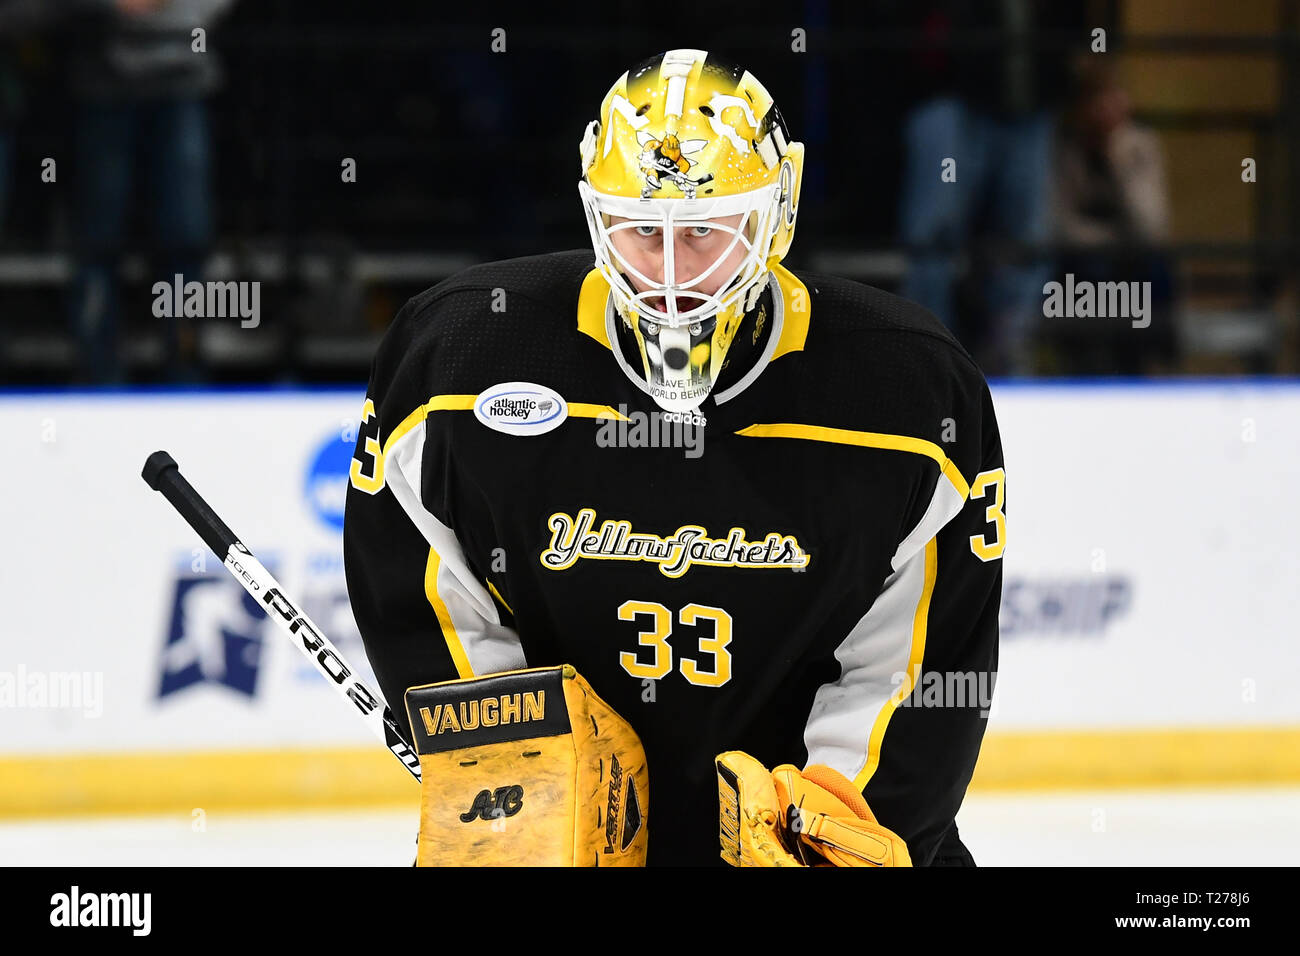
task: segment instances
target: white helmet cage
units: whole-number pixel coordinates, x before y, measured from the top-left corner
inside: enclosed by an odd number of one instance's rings
[[[597,264],[609,284],[620,314],[634,313],[657,325],[673,328],[694,324],[731,308],[746,292],[751,294],[743,310],[754,307],[768,271],[767,259],[780,223],[783,189],[780,182],[747,192],[707,198],[638,198],[614,196],[597,192],[585,180],[578,183]],[[690,280],[675,284],[675,228],[706,224],[711,228],[732,233],[732,239],[712,264]],[[663,280],[646,275],[629,263],[612,242],[613,232],[644,226],[660,229],[663,237]],[[739,242],[747,252],[736,268],[710,293],[696,289],[730,256]],[[649,288],[638,293],[623,274],[630,274]],[[745,214],[737,228],[715,220]],[[663,297],[665,311],[654,310],[647,300]],[[627,221],[610,226],[610,216],[624,217]]]

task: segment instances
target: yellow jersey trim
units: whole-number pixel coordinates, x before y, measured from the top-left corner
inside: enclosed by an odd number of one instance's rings
[[[423,423],[429,413],[436,410],[472,410],[476,395],[440,395],[431,397],[427,402],[419,406],[402,419],[383,442],[383,459],[386,460],[394,444],[409,432]]]
[[[969,494],[969,485],[956,466],[938,445],[927,440],[901,435],[850,430],[824,426],[787,423],[754,424],[738,431],[737,435],[749,437],[770,437],[802,439],[895,450],[922,455],[935,461],[941,472],[950,482],[965,502]]]
[[[440,558],[435,549],[431,548],[426,566],[424,582],[426,597],[436,616],[445,641],[460,678],[470,678],[475,676],[462,643],[451,619],[449,611],[437,588],[437,578],[441,563]]]
[[[783,300],[783,323],[781,333],[770,360],[774,361],[789,352],[802,351],[808,334],[811,310],[811,297],[805,284],[781,264],[777,263],[771,269],[781,291]]]
[[[488,589],[500,604],[505,607],[508,612],[513,616],[514,614],[513,610],[499,592],[493,583],[490,580],[485,582]]]
[[[906,676],[875,719],[868,737],[868,751],[866,763],[853,781],[858,790],[864,789],[878,767],[883,738],[891,718],[902,700],[906,699],[913,691],[915,677],[920,674],[928,629],[928,614],[937,575],[937,538],[931,538],[924,548],[924,582],[914,615]]]
[[[445,394],[433,396],[406,416],[393,430],[385,440],[383,446],[383,456],[386,458],[393,444],[424,421],[430,413],[443,410],[462,411],[472,411],[478,396],[465,394]],[[625,420],[627,419],[610,405],[595,403],[566,402],[568,417],[587,418],[611,417],[615,419]]]
[[[569,417],[580,418],[595,418],[606,417],[621,420],[629,419],[610,406],[596,403],[566,403]]]
[[[584,279],[579,294],[577,314],[577,326],[579,331],[589,336],[612,352],[613,346],[608,337],[606,322],[607,298],[610,291],[608,282],[598,269],[594,268]]]

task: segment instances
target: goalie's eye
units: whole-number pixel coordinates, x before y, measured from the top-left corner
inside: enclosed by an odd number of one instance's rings
[[[689,228],[688,237],[701,239],[709,237],[713,231],[713,227],[705,225],[697,225],[686,228]],[[646,225],[640,225],[635,227],[636,234],[644,238],[650,238],[659,233],[660,228]]]

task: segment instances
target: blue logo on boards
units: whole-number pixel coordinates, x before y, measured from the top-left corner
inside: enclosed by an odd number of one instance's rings
[[[266,616],[254,600],[224,569],[216,574],[178,577],[166,639],[161,655],[158,697],[163,698],[196,684],[211,683],[222,685],[249,697],[255,694]]]
[[[354,443],[345,441],[341,434],[334,433],[319,446],[306,476],[304,493],[309,506],[314,514],[326,525],[340,531],[343,527],[344,507],[349,480],[350,465],[354,452]]]

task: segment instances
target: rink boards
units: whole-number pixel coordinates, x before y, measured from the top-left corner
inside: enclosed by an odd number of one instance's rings
[[[0,626],[0,814],[159,809],[200,799],[232,807],[411,800],[414,785],[175,514],[138,476],[148,453],[166,448],[189,478],[353,664],[367,669],[347,600],[341,557],[342,499],[363,396],[358,388],[317,391],[14,393],[0,395],[0,426],[16,453],[4,480]],[[975,788],[1300,781],[1300,664],[1294,610],[1300,577],[1300,385],[1230,383],[993,385],[1007,466],[1007,519],[1001,662]]]

